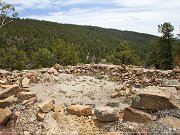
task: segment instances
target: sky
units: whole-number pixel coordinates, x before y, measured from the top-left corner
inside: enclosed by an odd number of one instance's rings
[[[155,35],[159,35],[158,32],[158,24],[161,24],[165,22],[169,22],[173,25],[175,29],[174,33],[177,34],[180,30],[180,0],[4,0],[4,2],[13,4],[16,8],[19,14],[19,18],[29,18],[41,20],[45,20],[49,21],[69,24],[88,25],[97,26],[106,28],[110,28],[122,30],[134,31],[142,33],[146,33]]]

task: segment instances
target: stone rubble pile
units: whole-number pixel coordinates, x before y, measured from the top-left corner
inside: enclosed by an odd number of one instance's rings
[[[111,81],[116,81],[122,83],[120,87],[114,90],[110,96],[111,98],[126,97],[131,100],[130,104],[121,104],[121,109],[118,107],[103,106],[92,108],[91,106],[85,105],[74,104],[66,107],[56,104],[54,100],[52,99],[39,104],[38,105],[39,110],[37,112],[36,117],[39,122],[43,122],[47,114],[52,111],[55,117],[59,117],[59,113],[64,113],[64,110],[66,110],[67,114],[80,116],[87,117],[94,117],[100,122],[113,122],[122,120],[124,122],[134,122],[142,124],[148,124],[157,121],[166,123],[175,128],[180,128],[180,119],[176,118],[172,116],[167,116],[163,118],[158,119],[154,114],[148,112],[155,112],[165,110],[180,110],[180,98],[179,94],[180,84],[180,68],[176,67],[172,70],[164,71],[153,69],[149,69],[141,68],[129,65],[113,65],[93,64],[89,64],[73,66],[63,66],[56,64],[51,68],[47,68],[36,70],[13,71],[11,72],[4,70],[0,70],[0,126],[5,125],[13,114],[13,118],[20,117],[20,113],[13,110],[10,106],[14,104],[21,104],[25,106],[34,105],[38,98],[35,93],[30,92],[29,87],[32,83],[51,81],[58,81],[60,73],[72,74],[75,76],[80,76],[85,75],[90,76],[94,76],[98,78],[103,78],[107,79]]]
[[[29,105],[34,104],[37,100],[36,94],[29,92],[29,90],[24,88],[22,88],[15,84],[11,85],[9,85],[5,88],[7,89],[1,89],[0,92],[0,124],[1,126],[5,124],[6,124],[6,123],[10,117],[11,113],[12,115],[13,109],[12,107],[10,110],[10,106],[13,104],[22,104],[26,106]]]
[[[94,76],[104,78],[109,78],[116,81],[125,82],[129,84],[137,87],[144,86],[153,86],[151,85],[160,86],[174,86],[179,87],[178,81],[179,83],[180,79],[180,68],[176,67],[172,70],[168,70],[164,71],[155,69],[147,69],[129,65],[116,65],[94,64],[86,64],[74,66],[64,66],[57,64],[56,64],[51,68],[46,68],[35,70],[31,70],[15,71],[11,72],[4,70],[0,70],[0,83],[1,87],[6,87],[2,85],[9,85],[16,84],[25,88],[27,88],[30,82],[31,83],[35,83],[39,81],[43,82],[45,81],[49,81],[58,80],[58,76],[61,72],[62,73],[72,74],[77,76],[82,75]],[[170,80],[172,81],[167,81]]]
[[[127,82],[132,85],[137,86],[137,87],[142,85],[147,86],[155,85],[156,86],[163,86],[168,85],[166,82],[166,80],[172,80],[173,83],[176,83],[174,84],[169,84],[171,87],[171,85],[179,87],[179,85],[177,84],[180,80],[180,68],[178,67],[176,67],[172,70],[168,70],[164,71],[155,69],[149,69],[141,68],[129,65],[114,65],[94,64],[86,64],[78,66],[68,66],[64,67],[60,65],[56,64],[54,67],[58,73],[63,73],[61,72],[77,75],[100,76],[107,76],[110,78],[114,80],[123,82]]]

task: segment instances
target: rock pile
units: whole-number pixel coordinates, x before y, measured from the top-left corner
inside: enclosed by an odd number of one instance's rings
[[[122,82],[125,82],[129,84],[137,87],[144,86],[149,86],[153,85],[158,86],[174,86],[179,87],[180,73],[180,68],[176,66],[173,70],[161,71],[163,70],[149,69],[141,68],[129,65],[116,65],[94,64],[88,64],[73,66],[64,66],[57,64],[56,64],[51,68],[45,68],[37,70],[25,70],[21,72],[17,71],[9,72],[5,70],[0,70],[0,86],[11,84],[16,84],[25,88],[28,87],[29,83],[34,83],[40,81],[51,81],[58,80],[58,77],[59,73],[65,73],[72,74],[77,76],[81,75],[85,75],[101,77],[106,77],[111,78],[109,79],[118,81]]]
[[[129,65],[114,65],[92,64],[79,65],[75,66],[63,66],[56,64],[51,68],[46,68],[37,70],[33,70],[15,71],[10,72],[5,70],[0,70],[0,127],[6,124],[10,118],[15,118],[20,117],[21,113],[13,109],[13,105],[17,104],[28,107],[27,106],[32,105],[37,101],[37,97],[35,93],[30,92],[29,88],[32,83],[52,81],[58,82],[61,74],[71,74],[75,76],[79,76],[83,75],[94,76],[99,79],[103,78],[109,81],[115,81],[121,84],[115,91],[110,95],[106,95],[112,100],[118,99],[120,97],[125,97],[131,101],[129,104],[123,104],[115,106],[94,106],[75,104],[67,106],[62,106],[58,104],[55,100],[51,99],[37,105],[35,116],[35,120],[41,123],[45,121],[46,116],[50,116],[52,112],[54,119],[61,118],[60,112],[63,116],[68,115],[82,117],[87,117],[91,119],[91,121],[95,117],[98,122],[106,123],[107,122],[113,123],[114,122],[125,122],[123,123],[134,122],[140,124],[151,124],[155,121],[162,122],[167,124],[174,128],[180,128],[180,120],[174,116],[156,117],[155,112],[167,110],[167,111],[172,110],[180,110],[180,99],[179,95],[180,77],[180,68],[176,67],[172,70],[164,71],[153,69],[146,69],[141,67],[137,67]],[[24,131],[25,135],[30,132]]]
[[[3,88],[7,86],[5,85],[11,85],[15,84],[24,88],[28,88],[29,83],[34,83],[39,81],[38,72],[35,70],[28,71],[28,70],[21,71],[17,71],[15,70],[11,72],[4,70],[0,70],[0,87]]]
[[[156,85],[163,86],[164,84],[164,82],[162,82],[166,79],[171,80],[179,80],[180,78],[180,69],[177,67],[172,70],[164,71],[153,69],[146,69],[132,66],[118,65],[109,65],[97,64],[91,65],[87,64],[85,65],[70,67],[65,67],[67,73],[71,73],[75,75],[94,75],[92,76],[99,75],[107,75],[112,78],[116,79],[118,81],[126,82],[126,81],[132,84],[137,86],[142,85],[148,85],[146,86],[152,85]]]
[[[4,125],[7,121],[9,118],[11,114],[11,111],[14,111],[9,109],[11,108],[9,108],[12,104],[21,103],[25,105],[29,105],[32,104],[37,101],[37,98],[35,94],[28,91],[30,90],[22,88],[21,88],[17,85],[15,84],[13,85],[7,85],[6,89],[4,89],[0,90],[0,117],[1,115],[0,125]]]

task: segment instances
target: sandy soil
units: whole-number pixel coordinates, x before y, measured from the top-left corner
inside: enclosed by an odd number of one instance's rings
[[[82,104],[101,105],[105,105],[109,102],[120,102],[120,98],[116,98],[114,99],[110,98],[110,96],[114,90],[120,86],[117,82],[107,81],[109,80],[103,79],[96,79],[95,77],[87,76],[74,76],[70,74],[60,74],[57,78],[60,80],[55,83],[40,83],[32,85],[30,88],[31,91],[37,94],[38,100],[38,102],[42,102],[52,98],[57,102],[55,103],[63,104],[67,104],[78,103]]]
[[[114,125],[121,126],[115,131],[121,131],[121,129],[126,123],[119,122],[113,123],[100,123],[96,120],[90,117],[80,117],[73,115],[67,115],[64,108],[64,112],[64,113],[56,114],[50,113],[46,114],[44,121],[42,122],[37,121],[36,115],[38,110],[38,104],[43,102],[49,99],[54,99],[58,105],[59,104],[64,105],[65,109],[69,104],[77,103],[85,105],[92,105],[92,107],[104,105],[108,103],[118,103],[120,108],[123,98],[118,97],[114,99],[110,98],[111,93],[121,85],[116,82],[110,81],[103,79],[97,79],[96,77],[88,76],[74,76],[71,74],[61,74],[55,78],[58,81],[52,82],[47,82],[43,83],[43,82],[35,84],[31,84],[29,88],[31,92],[37,93],[38,101],[32,106],[28,107],[24,107],[20,105],[17,105],[14,107],[16,111],[20,111],[22,116],[18,118],[16,122],[16,129],[18,129],[18,132],[28,131],[32,133],[39,134],[43,132],[46,132],[50,134],[54,133],[69,134],[79,134],[80,131],[82,134],[86,134],[99,132],[108,129],[106,128],[114,127]]]

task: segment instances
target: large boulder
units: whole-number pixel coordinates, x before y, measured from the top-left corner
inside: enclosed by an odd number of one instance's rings
[[[108,107],[109,106],[105,106],[103,107],[99,107],[95,108],[94,113],[96,117],[98,120],[99,121],[110,122],[114,121],[118,121],[120,117],[119,112],[120,111],[116,108]]]
[[[67,111],[70,115],[71,114],[79,116],[91,116],[92,114],[92,110],[90,106],[78,105],[70,105],[69,107],[68,105]]]
[[[146,124],[144,123],[149,123],[153,122],[153,117],[152,119],[151,115],[148,114],[138,110],[136,110],[130,107],[128,107],[124,110],[123,121],[135,122],[138,123],[142,123]]]
[[[38,105],[38,106],[42,111],[42,112],[46,113],[49,112],[54,109],[54,107],[55,101],[51,99],[52,100],[48,100]]]
[[[166,90],[164,90],[158,87],[153,86],[149,86],[149,87],[142,89],[138,91],[138,95],[137,97],[139,98],[135,98],[132,102],[131,107],[139,109],[153,110],[157,110],[172,109],[179,108],[176,103],[175,105],[174,103],[175,102],[171,100],[171,96],[170,92],[169,92]]]
[[[7,107],[1,110],[0,111],[0,126],[4,125],[8,120],[11,114],[11,112],[9,108]]]
[[[9,96],[11,97],[8,97],[4,99],[0,100],[0,108],[3,108],[8,107],[13,104],[14,98],[14,96]]]
[[[17,95],[19,92],[19,86],[17,85],[12,85],[7,88],[8,89],[2,90],[0,92],[0,99],[3,98],[5,98],[10,96]]]

